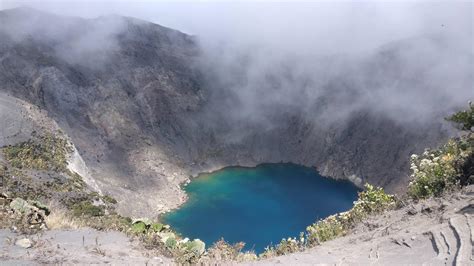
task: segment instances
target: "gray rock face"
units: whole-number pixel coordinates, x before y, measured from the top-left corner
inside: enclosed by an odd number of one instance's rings
[[[139,203],[148,201],[139,191],[146,191],[152,195],[163,190],[163,203],[158,196],[150,200],[154,209],[159,204],[170,205],[165,198],[172,198],[172,206],[178,203],[180,192],[176,185],[186,177],[171,149],[172,136],[178,134],[181,117],[196,108],[201,100],[198,76],[190,66],[197,51],[192,38],[184,34],[149,23],[127,18],[111,17],[88,20],[58,17],[27,9],[16,9],[0,13],[0,30],[1,90],[35,105],[47,111],[52,119],[56,120],[71,138],[91,172],[106,189],[127,201],[137,201],[135,208],[150,209]],[[104,52],[100,46],[107,46],[112,50]],[[9,119],[7,128],[16,128]],[[86,42],[78,48],[73,48],[78,43]],[[94,36],[110,35],[102,39]]]
[[[28,9],[0,11],[0,90],[47,111],[50,118],[58,123],[71,139],[102,191],[110,193],[120,201],[121,211],[128,215],[154,215],[183,202],[186,197],[178,185],[191,175],[231,165],[254,165],[265,162],[292,162],[314,167],[324,175],[336,178],[349,178],[357,183],[370,182],[396,192],[407,182],[408,160],[410,154],[435,145],[446,138],[448,133],[439,122],[430,122],[407,126],[387,116],[361,107],[350,112],[346,119],[324,123],[311,119],[310,113],[288,107],[275,109],[267,119],[272,121],[272,127],[264,127],[252,121],[230,119],[235,109],[225,107],[232,102],[232,93],[218,90],[211,74],[201,67],[199,47],[195,38],[171,29],[136,19],[113,16],[88,20],[55,16]],[[317,113],[342,97],[358,97],[331,90],[318,98],[309,111]],[[1,120],[2,127],[13,128],[11,120]],[[327,86],[339,87],[348,85],[335,83]]]

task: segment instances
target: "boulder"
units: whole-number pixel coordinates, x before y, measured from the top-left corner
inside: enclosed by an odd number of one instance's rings
[[[21,238],[23,239],[18,239],[15,243],[15,245],[23,248],[28,248],[32,247],[33,243],[30,239],[26,238]]]

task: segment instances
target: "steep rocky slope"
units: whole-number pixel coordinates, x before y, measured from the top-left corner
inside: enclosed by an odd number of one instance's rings
[[[417,72],[402,71],[406,64],[400,54],[401,44],[386,47],[360,64],[360,69],[355,72],[344,72],[321,85],[323,92],[304,109],[286,105],[271,105],[262,120],[254,120],[247,117],[232,118],[238,113],[245,111],[245,106],[235,100],[235,93],[211,71],[203,66],[201,50],[195,38],[171,29],[137,19],[115,16],[86,19],[62,17],[27,9],[0,10],[0,82],[2,117],[1,146],[18,139],[17,131],[4,129],[21,128],[22,136],[26,136],[42,123],[39,119],[32,124],[23,118],[12,119],[5,115],[11,102],[17,99],[38,107],[69,136],[76,147],[87,171],[102,191],[113,194],[119,201],[120,210],[128,215],[154,215],[182,203],[186,196],[178,186],[191,175],[231,165],[253,165],[265,162],[292,162],[315,167],[324,175],[336,178],[349,178],[358,184],[366,181],[386,187],[390,191],[397,191],[407,183],[408,155],[439,143],[449,134],[439,122],[402,122],[384,112],[375,111],[364,105],[343,109],[347,103],[360,98],[362,84],[378,88],[395,81],[405,82],[407,86],[426,86],[417,79],[429,66],[420,67]],[[322,116],[340,109],[346,113],[343,118],[327,120]],[[275,86],[277,93],[279,84],[271,82],[273,76],[280,75],[278,71],[266,77],[265,86]],[[365,80],[363,84],[355,83],[362,73]],[[433,115],[439,118],[447,114],[441,112]],[[263,100],[271,95],[260,95]],[[379,73],[372,78],[376,69]],[[387,74],[390,78],[380,79]]]
[[[75,144],[86,164],[102,186],[114,194],[122,195],[140,209],[150,209],[159,210],[160,204],[177,205],[180,193],[177,186],[185,176],[169,148],[169,141],[180,124],[180,115],[196,107],[200,100],[197,77],[188,66],[196,49],[191,38],[183,34],[151,24],[132,19],[117,17],[100,18],[92,21],[58,17],[27,9],[18,9],[3,12],[0,17],[2,22],[1,75],[2,90],[48,111],[49,117],[58,122]],[[84,43],[80,49],[74,47],[83,38]],[[100,39],[106,33],[114,35],[110,38]],[[161,202],[160,196],[171,201]],[[150,205],[138,205],[149,200]],[[34,28],[35,23],[44,29]],[[24,16],[29,18],[28,22],[23,21]],[[17,123],[10,120],[1,123]],[[8,33],[15,29],[15,35]],[[91,39],[90,34],[98,37]],[[105,51],[101,46],[108,46]],[[71,56],[75,51],[79,54]],[[142,197],[143,193],[149,196]]]

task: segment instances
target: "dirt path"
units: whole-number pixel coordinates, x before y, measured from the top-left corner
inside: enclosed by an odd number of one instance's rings
[[[101,264],[124,265],[173,265],[172,261],[168,258],[162,257],[157,257],[147,253],[136,241],[132,241],[124,234],[117,232],[102,232],[91,229],[71,230],[55,230],[47,231],[42,234],[30,236],[23,236],[13,233],[9,230],[0,230],[0,265],[41,264]],[[32,247],[28,248],[19,246],[15,242],[26,237],[31,240]]]

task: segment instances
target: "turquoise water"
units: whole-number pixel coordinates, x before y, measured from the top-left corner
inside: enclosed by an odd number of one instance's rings
[[[309,225],[319,219],[324,218],[332,214],[350,209],[357,196],[358,189],[348,181],[338,181],[320,176],[314,169],[291,164],[263,164],[254,168],[230,167],[208,174],[202,174],[186,186],[185,190],[189,196],[189,200],[178,209],[165,215],[162,220],[184,236],[191,238],[199,238],[209,245],[223,237],[227,242],[234,243],[242,241],[246,243],[245,249],[262,252],[266,246],[272,243],[279,243],[282,238],[295,237]]]

